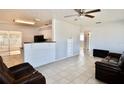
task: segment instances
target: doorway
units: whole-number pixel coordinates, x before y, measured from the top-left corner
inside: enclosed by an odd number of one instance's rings
[[[89,53],[90,52],[90,48],[91,36],[91,32],[89,31],[83,31],[85,32],[81,32],[80,35],[80,50],[84,52],[85,53]]]

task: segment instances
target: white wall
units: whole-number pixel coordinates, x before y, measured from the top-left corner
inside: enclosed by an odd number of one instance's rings
[[[44,35],[44,38],[50,40],[52,40],[52,26],[48,26],[50,27],[44,27],[41,29],[40,29],[39,33],[40,35]]]
[[[29,26],[20,26],[12,24],[0,24],[0,30],[7,31],[18,31],[22,32],[22,42],[33,42],[34,38],[33,40],[34,35],[38,35],[39,33],[38,28]]]
[[[91,48],[94,49],[94,48],[99,49],[104,49],[108,50],[112,52],[115,52],[122,53],[123,50],[124,52],[124,22],[122,21],[115,21],[117,22],[113,22],[101,24],[97,24],[97,25],[93,27],[90,27],[87,29],[91,31]]]
[[[53,37],[54,35],[54,39],[56,42],[56,57],[57,59],[61,59],[65,57],[67,57],[67,39],[72,38],[74,42],[73,47],[74,45],[73,53],[75,54],[73,55],[78,54],[79,54],[80,44],[80,27],[72,24],[71,23],[67,23],[67,22],[55,19],[53,21],[54,27],[53,25],[53,30],[56,31],[52,34],[54,34]]]

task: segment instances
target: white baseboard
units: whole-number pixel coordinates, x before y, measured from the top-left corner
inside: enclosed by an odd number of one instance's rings
[[[80,54],[75,54],[73,55],[68,57],[58,58],[60,59],[55,59],[55,61],[54,62],[63,60],[69,58],[79,55]]]
[[[79,55],[79,53],[78,53],[76,54],[75,54],[69,57],[62,57],[64,58],[55,59],[55,60],[43,65],[37,66],[34,67],[37,68],[41,66],[42,66],[53,63],[59,61],[69,58]]]

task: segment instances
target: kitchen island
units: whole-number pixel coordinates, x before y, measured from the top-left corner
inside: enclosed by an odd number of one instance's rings
[[[47,41],[49,42],[36,42],[38,43],[30,42],[25,42],[24,45],[24,62],[28,62],[29,63],[34,67],[36,67],[44,65],[55,61],[56,55],[55,57],[56,53],[56,47],[55,49],[56,45],[56,42],[52,41]]]

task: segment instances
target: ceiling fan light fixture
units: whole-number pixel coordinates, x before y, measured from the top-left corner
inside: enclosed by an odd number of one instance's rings
[[[83,18],[84,17],[83,13],[81,16],[80,14],[80,18]]]
[[[36,23],[33,21],[27,21],[18,19],[14,19],[13,22],[18,23],[31,25],[34,25]]]

